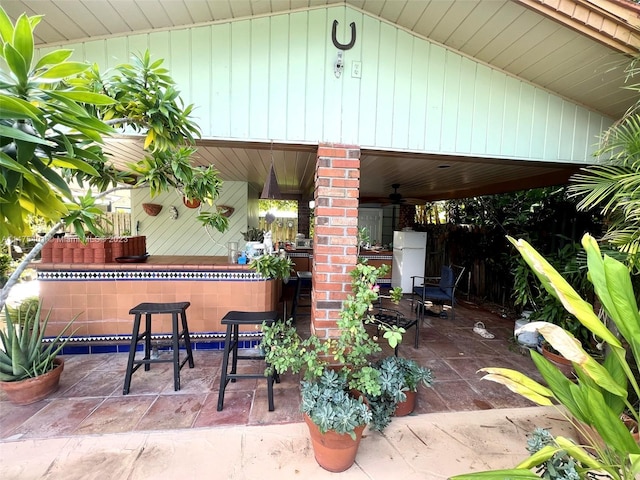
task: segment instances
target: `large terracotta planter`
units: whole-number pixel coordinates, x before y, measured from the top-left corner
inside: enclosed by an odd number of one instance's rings
[[[333,431],[329,431],[325,433],[320,432],[319,428],[313,423],[306,413],[304,419],[309,429],[312,444],[316,461],[324,469],[335,473],[344,471],[350,468],[354,463],[359,445],[365,425],[358,426],[355,431],[357,439],[353,440],[349,434],[339,434]]]
[[[545,358],[553,363],[567,378],[571,379],[575,379],[575,376],[572,363],[564,357],[549,350],[543,342],[542,349],[542,354]]]
[[[58,389],[60,377],[64,367],[64,362],[62,358],[56,358],[54,361],[54,367],[51,371],[39,376],[18,381],[6,382],[0,382],[0,387],[6,394],[10,402],[17,405],[27,405],[42,400]]]
[[[403,416],[409,415],[414,411],[417,397],[417,392],[410,391],[406,391],[406,401],[398,403],[394,412],[394,416],[398,417]]]

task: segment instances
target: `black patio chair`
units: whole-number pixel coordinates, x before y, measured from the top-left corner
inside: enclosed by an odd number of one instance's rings
[[[401,327],[406,331],[415,326],[414,346],[417,350],[419,343],[419,320],[417,316],[414,319],[406,318],[402,312],[394,309],[384,308],[379,306],[375,308],[373,316],[376,321],[376,325],[379,335],[380,329],[380,324],[383,324],[389,327],[394,326]],[[398,354],[398,345],[393,350],[396,357]]]
[[[415,308],[421,308],[421,313],[420,317],[424,319],[424,314],[428,304],[437,305],[441,306],[440,316],[446,317],[445,306],[447,305],[451,308],[452,319],[455,319],[455,290],[465,270],[462,266],[442,266],[440,277],[412,276],[412,310],[414,307],[414,302],[418,302]],[[438,280],[437,284],[428,281]]]

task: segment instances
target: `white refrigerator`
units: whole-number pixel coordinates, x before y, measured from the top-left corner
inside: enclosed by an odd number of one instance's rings
[[[412,283],[412,276],[424,276],[425,268],[426,248],[427,232],[401,231],[395,231],[393,239],[392,287],[400,286],[405,294],[411,293]]]

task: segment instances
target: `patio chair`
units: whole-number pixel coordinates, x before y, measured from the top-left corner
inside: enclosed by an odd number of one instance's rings
[[[377,322],[384,324],[389,327],[394,326],[401,327],[406,331],[415,326],[414,343],[414,348],[418,349],[419,341],[419,322],[417,316],[413,319],[407,318],[403,313],[398,310],[381,307],[379,303],[373,315]],[[394,355],[398,357],[398,345],[394,349]],[[376,325],[378,330],[378,334],[379,336],[380,326]]]
[[[441,306],[440,316],[446,317],[445,306],[449,305],[452,315],[452,319],[455,319],[455,290],[465,270],[464,267],[452,265],[454,266],[442,266],[440,277],[412,276],[412,310],[414,307],[414,301],[417,303],[416,308],[422,308],[421,318],[424,318],[424,314],[426,309],[429,304]],[[437,284],[428,281],[438,280]]]

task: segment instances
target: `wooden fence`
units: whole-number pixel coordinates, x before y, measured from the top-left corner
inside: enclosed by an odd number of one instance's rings
[[[112,236],[116,237],[123,236],[128,236],[132,235],[131,224],[131,213],[114,212],[105,214],[100,219],[98,223],[99,227],[105,232],[105,236],[109,237]]]
[[[488,231],[480,228],[447,224],[416,226],[416,230],[420,229],[427,232],[427,246],[425,276],[439,276],[442,265],[448,265],[452,264],[464,266],[465,272],[458,286],[457,292],[460,298],[491,302],[506,306],[511,304],[511,294],[512,276],[510,272],[510,254],[509,245],[502,232]]]

